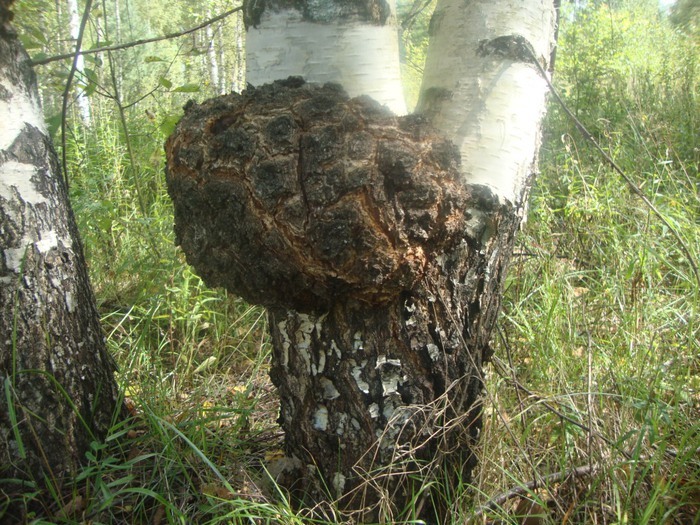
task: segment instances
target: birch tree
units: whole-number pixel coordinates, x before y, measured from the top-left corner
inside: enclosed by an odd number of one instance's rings
[[[0,185],[0,386],[0,467],[1,491],[12,500],[13,490],[27,491],[22,485],[7,482],[11,477],[43,487],[48,483],[60,493],[62,481],[73,477],[92,441],[105,436],[115,412],[117,393],[113,376],[114,366],[107,352],[86,270],[76,225],[39,103],[36,81],[27,56],[10,25],[9,2],[0,2]],[[11,510],[5,509],[5,519],[24,521]]]
[[[78,40],[80,31],[80,17],[77,0],[67,0],[67,4],[69,16],[70,37],[75,43]],[[79,86],[76,90],[75,99],[80,117],[84,125],[89,127],[91,120],[91,112],[89,99]],[[84,78],[85,62],[82,54],[77,56],[75,63],[76,72],[79,78]]]
[[[482,364],[490,357],[489,340],[499,312],[501,288],[536,163],[546,88],[534,61],[547,68],[553,47],[556,13],[553,0],[439,1],[431,23],[431,39],[418,115],[403,116],[393,1],[250,1],[245,4],[249,90],[191,106],[167,145],[169,191],[175,203],[175,234],[189,261],[210,285],[225,287],[268,308],[273,348],[271,375],[281,397],[280,422],[285,433],[287,475],[279,478],[306,505],[331,500],[363,521],[380,519],[388,522],[417,515],[442,523],[450,513],[450,500],[434,481],[468,482],[477,460],[474,451],[481,425]]]

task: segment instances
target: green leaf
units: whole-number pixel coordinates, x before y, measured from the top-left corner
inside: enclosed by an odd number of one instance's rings
[[[114,43],[113,42],[109,40],[101,41],[98,40],[95,44],[90,47],[89,49],[96,49],[104,47],[110,46]]]
[[[42,47],[36,40],[36,39],[26,34],[19,35],[19,39],[25,49],[26,50],[37,49]]]
[[[46,122],[48,130],[51,136],[55,136],[60,128],[61,124],[62,117],[60,113],[54,115],[47,118]]]
[[[98,54],[89,54],[87,55],[83,55],[86,62],[90,62],[94,63],[96,67],[99,67],[103,65],[103,61],[102,60]]]
[[[88,80],[95,83],[98,81],[98,77],[94,69],[90,68],[83,68],[83,73]]]
[[[91,96],[95,92],[97,88],[97,84],[93,82],[90,82],[84,87],[83,92],[87,97]]]
[[[170,136],[174,130],[176,125],[179,121],[181,117],[181,114],[173,114],[165,117],[159,126],[161,133],[166,137]]]
[[[47,54],[43,52],[39,52],[31,57],[33,61],[43,60],[44,59],[48,57],[48,55]]]
[[[166,60],[162,58],[157,56],[151,55],[144,57],[144,62],[146,63],[163,62]]]
[[[167,89],[171,89],[173,84],[172,83],[171,81],[164,77],[160,77],[158,81],[160,85],[166,88]]]
[[[176,92],[189,93],[199,92],[200,90],[200,85],[196,83],[188,83],[183,85],[179,86],[172,91]]]

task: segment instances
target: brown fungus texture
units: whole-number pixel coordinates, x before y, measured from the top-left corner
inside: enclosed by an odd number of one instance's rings
[[[185,114],[166,144],[168,190],[174,204],[176,242],[181,246],[189,262],[210,286],[222,286],[253,303],[305,312],[322,311],[338,300],[356,300],[371,304],[381,304],[416,286],[432,260],[462,238],[468,190],[459,182],[459,152],[418,116],[398,117],[368,97],[350,98],[338,84],[314,85],[295,77],[186,106]]]

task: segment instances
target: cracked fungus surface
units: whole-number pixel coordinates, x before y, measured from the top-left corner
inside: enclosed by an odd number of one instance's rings
[[[454,146],[431,129],[419,116],[397,117],[368,97],[349,98],[338,84],[311,85],[298,78],[291,78],[238,94],[225,95],[199,104],[190,103],[182,120],[166,143],[168,191],[174,203],[176,240],[191,263],[210,286],[222,286],[251,302],[306,311],[319,311],[344,296],[373,304],[383,302],[412,287],[421,278],[432,257],[457,241],[463,228],[467,191],[458,180],[459,154]]]

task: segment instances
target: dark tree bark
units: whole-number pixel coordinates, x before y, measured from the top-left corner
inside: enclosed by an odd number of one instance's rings
[[[42,486],[49,482],[59,489],[62,480],[74,474],[91,442],[103,438],[115,413],[117,391],[113,375],[114,365],[107,352],[87,274],[76,225],[54,151],[44,125],[37,92],[36,80],[27,56],[9,25],[9,2],[0,2],[0,180],[0,383],[3,388],[0,397],[0,479],[14,478]],[[24,487],[7,482],[0,489],[11,497],[14,490],[23,491]]]
[[[176,236],[188,259],[210,285],[223,286],[268,307],[274,351],[271,375],[281,397],[280,422],[285,431],[287,451],[296,467],[289,479],[307,503],[337,498],[346,509],[369,509],[365,517],[378,516],[377,504],[391,502],[396,508],[380,509],[385,518],[403,509],[417,488],[407,483],[411,472],[428,481],[436,468],[453,470],[453,475],[468,480],[475,461],[471,451],[480,429],[481,366],[488,355],[488,340],[498,312],[501,280],[519,217],[485,187],[459,184],[459,157],[453,145],[436,134],[420,117],[397,117],[367,98],[349,99],[338,86],[312,87],[294,78],[236,95],[231,95],[190,106],[167,145],[169,190],[175,205]]]

